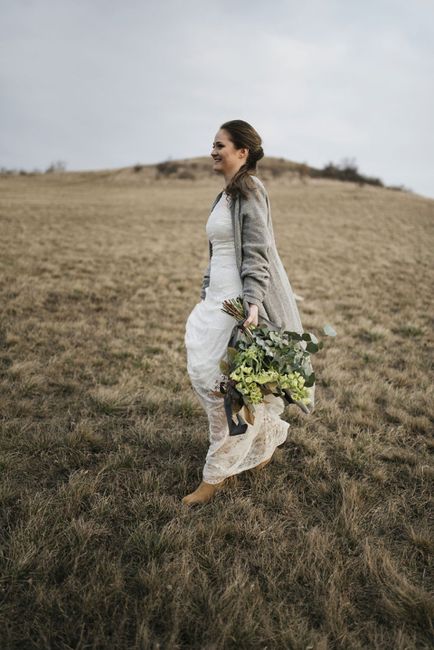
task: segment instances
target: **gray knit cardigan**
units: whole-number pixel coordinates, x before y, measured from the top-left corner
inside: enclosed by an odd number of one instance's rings
[[[271,216],[271,206],[267,191],[259,178],[252,175],[258,191],[250,191],[247,199],[240,197],[230,203],[235,245],[236,260],[243,287],[243,296],[248,303],[258,305],[258,324],[264,318],[285,329],[302,333],[303,329],[298,309],[292,288],[276,247]],[[212,251],[212,244],[209,240],[209,264],[202,278],[201,299],[205,298],[206,290],[209,285]],[[222,190],[212,204],[211,211],[222,196]]]

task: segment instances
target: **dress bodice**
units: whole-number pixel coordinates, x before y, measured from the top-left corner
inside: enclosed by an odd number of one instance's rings
[[[243,290],[237,265],[234,235],[230,205],[224,191],[210,214],[206,226],[206,231],[208,238],[212,245],[212,252],[210,270],[210,278],[208,295],[210,299],[215,299],[219,304],[224,298],[235,297]]]
[[[229,203],[229,196],[224,192],[210,214],[206,226],[206,231],[208,238],[211,242],[212,246],[212,256],[218,255],[231,256],[235,259],[235,246],[233,229],[231,213]]]

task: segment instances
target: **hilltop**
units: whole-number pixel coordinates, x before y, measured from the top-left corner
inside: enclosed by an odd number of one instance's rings
[[[8,169],[4,167],[0,169],[0,177],[23,176],[56,176],[61,173],[66,183],[81,181],[124,182],[138,184],[148,184],[154,181],[176,180],[187,181],[207,181],[211,178],[218,178],[212,167],[211,159],[208,155],[190,158],[172,159],[156,163],[145,164],[139,163],[129,166],[116,168],[95,170],[67,171],[64,163],[60,161],[49,166],[45,172],[38,170],[31,171]],[[361,187],[368,185],[389,189],[410,192],[411,190],[402,185],[396,186],[386,186],[380,178],[366,176],[359,171],[354,160],[345,159],[339,164],[329,163],[322,168],[316,168],[304,162],[300,163],[280,157],[267,156],[258,163],[258,175],[265,181],[270,181],[278,179],[280,183],[288,184],[301,183],[305,184],[312,181],[336,181],[353,183]]]

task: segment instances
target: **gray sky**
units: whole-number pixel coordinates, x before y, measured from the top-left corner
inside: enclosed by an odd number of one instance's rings
[[[53,161],[64,160],[69,170],[110,168],[208,154],[220,123],[237,118],[249,121],[263,137],[264,153],[318,166],[353,157],[362,173],[379,177],[387,184],[400,184],[434,199],[434,0],[310,0],[177,0],[0,0],[1,61],[0,66],[0,167],[44,170]]]

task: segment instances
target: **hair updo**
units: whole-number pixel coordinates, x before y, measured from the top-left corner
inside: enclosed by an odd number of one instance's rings
[[[262,140],[258,133],[250,124],[243,120],[233,120],[223,123],[219,129],[224,129],[228,134],[236,149],[245,148],[249,150],[248,156],[245,162],[233,177],[225,188],[226,193],[233,199],[241,196],[247,199],[249,190],[256,190],[256,185],[250,176],[256,172],[256,168],[258,161],[264,157],[264,152],[262,146]]]

